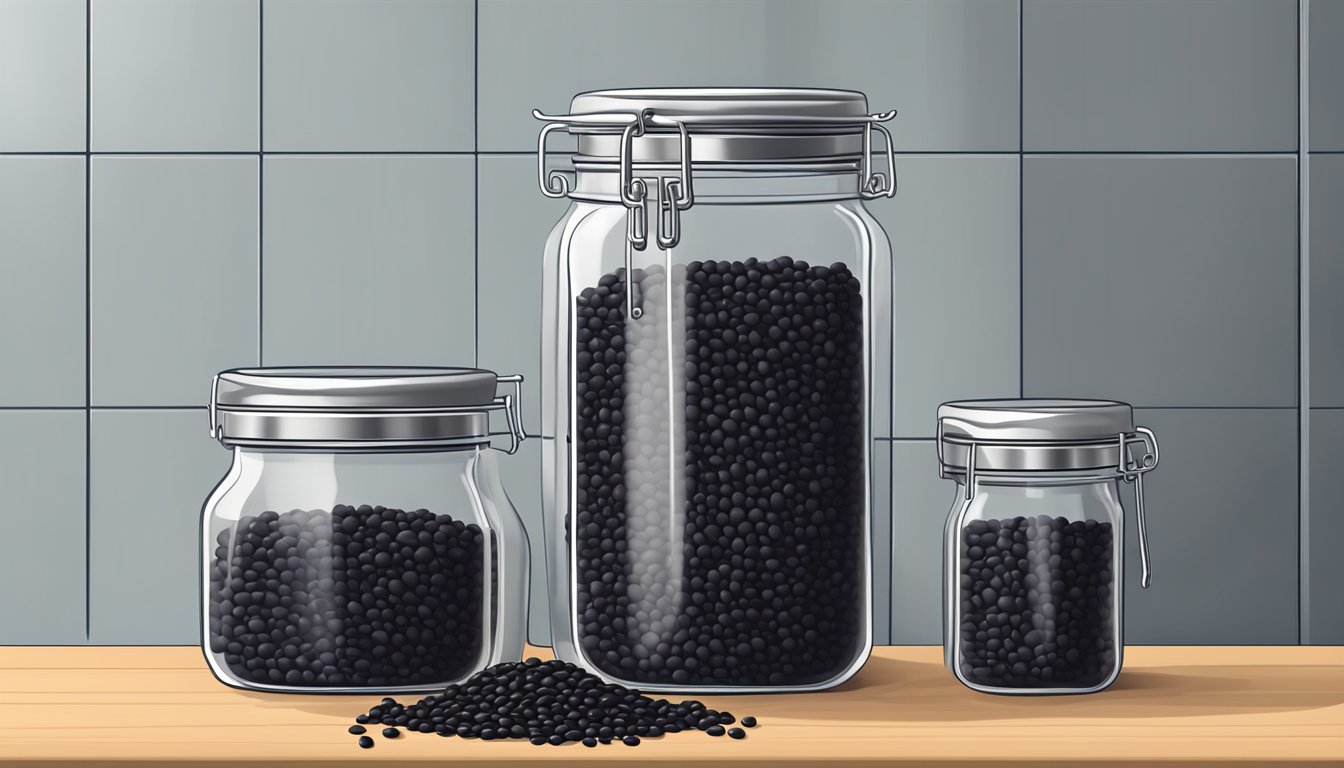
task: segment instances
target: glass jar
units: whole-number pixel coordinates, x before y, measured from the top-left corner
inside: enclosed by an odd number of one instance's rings
[[[1123,626],[1124,513],[1118,489],[1118,481],[1134,482],[1143,587],[1150,581],[1142,476],[1157,465],[1159,456],[1155,434],[1143,427],[1134,427],[1131,406],[1120,402],[1080,400],[984,400],[946,403],[937,410],[940,474],[957,481],[957,493],[945,527],[944,644],[946,664],[961,683],[976,691],[1005,694],[1087,693],[1104,689],[1115,680],[1122,666]]]
[[[889,420],[891,259],[887,238],[862,201],[895,193],[890,139],[881,123],[895,114],[869,115],[864,94],[846,91],[771,89],[656,89],[580,93],[565,116],[545,116],[537,151],[542,192],[572,202],[546,243],[543,303],[543,441],[554,647],[559,658],[579,664],[610,681],[650,690],[718,692],[812,690],[837,685],[858,670],[870,651],[871,440]],[[578,137],[573,174],[545,170],[547,136],[562,129]],[[873,131],[886,135],[886,172],[872,172]]]
[[[203,513],[203,650],[211,670],[224,684],[247,689],[288,692],[360,692],[439,689],[494,663],[522,658],[528,578],[528,543],[520,518],[504,492],[490,447],[489,414],[500,410],[507,418],[510,454],[523,438],[519,409],[521,378],[475,369],[429,368],[255,368],[224,371],[215,378],[210,410],[211,435],[234,452],[233,465],[205,503]],[[513,393],[496,397],[498,383],[512,384]]]

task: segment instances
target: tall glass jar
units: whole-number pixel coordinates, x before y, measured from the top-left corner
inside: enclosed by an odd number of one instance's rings
[[[573,201],[546,244],[543,307],[543,432],[553,640],[557,655],[614,682],[664,691],[814,690],[839,684],[858,670],[870,651],[871,439],[888,423],[891,393],[889,348],[891,263],[887,238],[862,201],[895,192],[889,139],[884,172],[873,172],[872,136],[892,114],[870,115],[863,94],[845,91],[769,89],[657,89],[580,93],[565,116],[543,116],[537,169],[544,194]],[[562,129],[578,137],[573,176],[545,169],[547,136]]]
[[[223,683],[240,688],[288,692],[360,692],[437,689],[461,680],[491,664],[522,658],[529,563],[526,532],[499,479],[488,422],[492,410],[506,414],[511,453],[523,438],[516,391],[522,379],[474,369],[412,368],[258,368],[226,371],[216,377],[210,412],[211,435],[233,450],[234,463],[204,505],[202,533],[203,579],[203,648],[210,668]],[[513,385],[515,393],[495,397],[499,382]]]
[[[1131,406],[1119,402],[1079,400],[1000,400],[945,403],[938,410],[940,472],[957,481],[957,492],[945,527],[945,663],[960,682],[977,691],[1006,694],[1090,693],[1108,687],[1121,671],[1123,647],[1124,512],[1118,489],[1120,480],[1135,482],[1143,587],[1149,586],[1149,571],[1142,477],[1158,463],[1156,436],[1145,427],[1134,427]]]

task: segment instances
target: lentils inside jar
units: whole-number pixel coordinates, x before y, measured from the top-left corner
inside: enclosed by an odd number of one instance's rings
[[[865,638],[866,428],[863,311],[860,281],[845,264],[820,266],[783,256],[772,260],[695,261],[667,272],[661,267],[609,273],[576,297],[576,504],[572,525],[576,554],[577,630],[583,653],[597,668],[618,679],[648,684],[748,686],[809,685],[831,680],[851,665]],[[627,319],[627,284],[640,314]]]
[[[218,662],[241,681],[282,687],[329,688],[429,685],[461,679],[479,665],[483,651],[484,539],[481,527],[422,509],[410,511],[386,507],[337,505],[331,510],[270,511],[244,517],[218,534],[210,574],[210,648]]]
[[[1113,551],[1112,524],[1093,520],[1071,521],[1063,517],[1040,516],[970,521],[963,529],[961,545],[961,582],[960,671],[967,680],[978,685],[1011,688],[1091,688],[1102,684],[1116,669]]]

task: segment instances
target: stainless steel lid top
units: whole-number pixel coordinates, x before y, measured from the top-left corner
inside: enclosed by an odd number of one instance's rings
[[[287,367],[283,368],[243,368],[224,371],[215,377],[209,410],[211,435],[230,445],[333,447],[394,447],[420,445],[472,445],[489,441],[488,417],[491,410],[504,410],[515,447],[522,439],[519,390],[521,376],[498,376],[492,371],[469,368],[402,367]],[[496,397],[496,389],[500,382],[514,384],[515,393]]]
[[[880,123],[891,119],[895,113],[869,114],[865,95],[855,91],[781,88],[652,88],[603,90],[580,93],[573,98],[569,114],[551,116],[535,110],[534,117],[550,122],[540,136],[539,151],[544,153],[546,135],[560,128],[580,137],[573,160],[577,169],[595,172],[615,172],[630,164],[636,171],[677,170],[682,163],[700,170],[716,167],[744,168],[806,167],[822,170],[858,170],[862,159],[865,171],[870,164],[871,135],[874,125],[887,139],[887,151],[891,150],[889,135]],[[872,194],[887,194],[885,187]]]
[[[981,472],[1115,470],[1123,475],[1150,469],[1157,463],[1157,446],[1150,430],[1134,425],[1132,406],[1118,401],[1053,399],[1021,399],[1017,400],[971,400],[945,403],[938,408],[938,443],[941,471],[945,474],[963,474],[973,460],[974,469]],[[1134,443],[1141,443],[1146,450],[1136,451]]]
[[[216,390],[216,402],[219,407],[283,407],[313,409],[354,410],[372,408],[420,408],[457,407],[488,404],[493,400],[498,376],[493,372],[483,369],[418,367],[385,368],[347,367],[234,368],[220,373]]]
[[[865,94],[847,90],[789,88],[646,88],[589,91],[576,95],[571,102],[571,113],[575,115],[614,112],[638,113],[651,108],[656,114],[683,120],[701,129],[715,127],[716,118],[731,117],[731,124],[764,127],[800,126],[816,128],[822,126],[816,119],[838,120],[837,125],[845,125],[845,117],[853,128],[859,128],[870,119]],[[582,133],[584,126],[578,125],[570,129]]]
[[[1132,408],[1129,404],[1112,401],[1056,399],[1022,399],[1018,400],[975,400],[943,403],[937,411],[943,434],[965,438],[1000,441],[1029,440],[1080,440],[1113,439],[1118,433],[1134,432]]]

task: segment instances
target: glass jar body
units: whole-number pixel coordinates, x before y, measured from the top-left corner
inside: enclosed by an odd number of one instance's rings
[[[235,447],[232,467],[204,505],[202,530],[203,586],[203,648],[212,671],[223,683],[240,688],[293,692],[350,692],[435,689],[460,680],[494,662],[520,659],[524,640],[528,555],[522,524],[500,485],[494,456],[480,447],[427,451],[298,451]]]
[[[673,248],[630,249],[625,206],[601,201],[575,201],[547,243],[543,352],[544,497],[552,591],[552,633],[556,654],[612,681],[647,689],[677,691],[815,690],[838,684],[858,670],[870,650],[871,440],[888,425],[890,401],[890,253],[885,235],[854,194],[854,174],[696,173],[696,204],[681,215],[681,241]],[[626,291],[628,265],[635,288]]]
[[[1030,476],[977,476],[969,499],[962,477],[946,526],[944,558],[944,647],[946,664],[960,682],[975,690],[1003,694],[1087,693],[1104,689],[1114,681],[1122,665],[1123,513],[1115,477],[1044,476],[1036,472]]]

